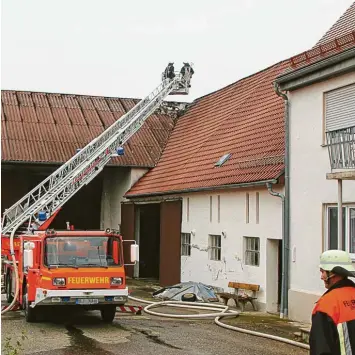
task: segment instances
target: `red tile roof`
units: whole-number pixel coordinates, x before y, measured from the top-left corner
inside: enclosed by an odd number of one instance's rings
[[[348,49],[355,47],[355,29],[354,31],[332,40],[324,44],[319,45],[307,51],[302,53],[295,56],[290,59],[290,65],[293,70],[309,65],[324,59],[331,56],[342,52]]]
[[[343,36],[351,32],[355,31],[355,1],[346,11],[330,29],[326,33],[318,42],[316,46],[327,43],[335,39]]]
[[[2,161],[44,162],[55,163],[63,163],[75,154],[77,148],[81,148],[94,138],[131,108],[139,100],[59,94],[3,90],[1,95],[2,107],[1,125]],[[124,166],[152,167],[156,165],[170,135],[174,125],[173,119],[167,115],[155,114],[148,118],[138,133],[133,136],[125,145],[125,155],[112,160],[112,164]]]
[[[181,192],[195,189],[262,181],[279,177],[284,168],[284,101],[276,95],[272,84],[274,80],[287,66],[287,62],[282,62],[195,101],[193,106],[178,121],[163,153],[156,167],[151,170],[135,184],[126,196],[131,197],[137,195],[160,194],[175,192]],[[215,167],[215,163],[224,155],[229,153],[233,155],[220,167]]]

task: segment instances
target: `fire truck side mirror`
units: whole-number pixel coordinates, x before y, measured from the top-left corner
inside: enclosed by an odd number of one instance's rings
[[[32,268],[33,266],[33,250],[35,246],[36,245],[32,242],[25,242],[24,245],[24,268]]]
[[[131,247],[131,262],[134,263],[138,261],[139,261],[139,246],[136,244],[132,244]]]

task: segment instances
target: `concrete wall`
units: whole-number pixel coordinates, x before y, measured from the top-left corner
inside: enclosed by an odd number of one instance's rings
[[[110,168],[112,167],[104,169],[103,186],[101,206],[101,229],[108,228],[119,228],[121,223],[121,202],[125,200],[123,196],[134,183],[148,171],[148,169],[140,168]]]
[[[291,190],[290,211],[291,255],[289,316],[293,319],[304,321],[309,321],[311,311],[318,296],[325,291],[319,272],[319,256],[324,248],[324,217],[324,204],[337,203],[337,180],[326,180],[326,173],[330,172],[329,156],[327,147],[323,145],[323,112],[324,108],[323,97],[324,92],[355,82],[355,72],[301,89],[290,93],[290,133],[291,137],[290,160],[290,186]],[[343,181],[343,203],[355,203],[355,181]]]
[[[228,192],[224,191],[207,193],[196,193],[183,196],[182,233],[189,233],[195,229],[195,236],[191,235],[191,256],[182,256],[181,265],[181,281],[197,281],[223,288],[228,291],[228,282],[233,281],[260,284],[259,300],[264,308],[267,302],[270,311],[276,311],[277,293],[277,272],[278,268],[277,253],[277,242],[269,244],[268,240],[282,239],[282,228],[281,219],[282,207],[280,198],[271,196],[265,187],[256,189],[239,189]],[[260,237],[260,267],[245,265],[244,250],[244,236]],[[221,234],[223,230],[227,235],[221,238],[221,261],[209,260],[208,251],[208,234]],[[249,223],[246,223],[246,193],[249,193]],[[256,192],[259,192],[259,222],[256,221]],[[212,196],[212,222],[210,218],[210,196]],[[218,221],[218,196],[220,196],[220,212]],[[270,296],[268,300],[266,294],[268,286],[270,291]],[[274,190],[280,192],[284,189],[279,187]]]

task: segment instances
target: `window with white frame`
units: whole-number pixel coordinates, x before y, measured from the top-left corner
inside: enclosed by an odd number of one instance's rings
[[[342,210],[343,212],[343,224],[342,228],[343,232],[342,239],[342,244],[345,250],[349,252],[354,260],[355,258],[355,204],[350,206],[343,206]],[[325,235],[325,243],[326,249],[338,249],[338,210],[337,206],[326,206]]]
[[[221,260],[221,235],[209,235],[209,239],[208,243],[209,249],[209,259],[212,260]]]
[[[326,131],[333,131],[349,127],[354,126],[355,104],[355,84],[351,84],[325,93],[325,125]]]
[[[191,256],[191,234],[189,233],[182,233],[181,236],[181,255],[184,256]]]
[[[248,265],[255,266],[259,266],[260,264],[260,238],[256,237],[244,237],[245,243],[245,264]]]

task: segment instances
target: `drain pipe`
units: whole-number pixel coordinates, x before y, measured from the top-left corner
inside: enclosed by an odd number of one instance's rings
[[[289,145],[290,138],[289,115],[289,101],[288,97],[285,93],[281,92],[278,83],[274,82],[274,89],[277,95],[283,98],[285,107],[284,115],[285,133],[285,159],[284,163],[285,165],[285,183],[284,206],[284,233],[283,240],[284,258],[283,262],[285,275],[284,296],[284,308],[283,310],[285,318],[288,316],[288,300],[289,278],[289,255],[290,251],[289,247],[290,239],[290,143]]]
[[[286,271],[287,267],[285,263],[285,254],[287,253],[285,240],[285,197],[283,194],[276,192],[272,190],[272,185],[271,183],[267,183],[266,185],[269,192],[272,196],[275,196],[281,198],[282,202],[282,264],[281,287],[281,297],[280,314],[280,318],[284,318],[285,316],[285,307],[287,312],[287,306],[285,303],[285,295],[287,292],[287,280],[286,276],[287,272]]]

